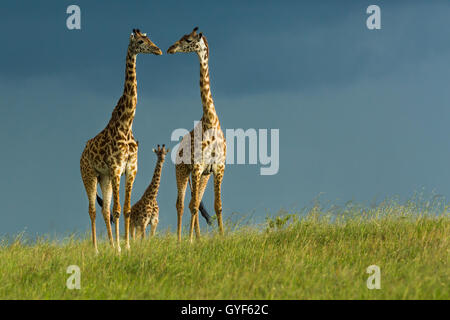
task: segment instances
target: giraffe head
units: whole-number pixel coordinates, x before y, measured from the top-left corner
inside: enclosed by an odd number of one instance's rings
[[[149,53],[157,55],[161,55],[162,51],[147,37],[146,33],[141,33],[139,29],[133,29],[133,31],[131,35],[130,36],[130,43],[129,45],[135,54],[144,53]]]
[[[205,53],[207,58],[209,52],[208,45],[206,38],[202,33],[197,34],[198,27],[195,27],[191,33],[185,35],[179,40],[174,43],[167,51],[167,53],[172,54],[179,52],[185,52],[183,53],[192,52],[197,52],[198,54]]]
[[[166,154],[170,151],[170,149],[166,149],[165,146],[165,144],[163,144],[161,149],[160,145],[157,145],[157,149],[153,148],[153,152],[155,152],[158,158],[158,160],[164,161],[165,159]]]

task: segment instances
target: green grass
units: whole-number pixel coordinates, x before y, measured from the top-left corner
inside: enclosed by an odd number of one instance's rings
[[[446,208],[437,214],[428,214],[425,209],[416,206],[385,204],[375,208],[365,209],[348,206],[340,211],[337,218],[326,209],[314,207],[306,215],[284,214],[267,220],[264,225],[229,228],[222,239],[212,231],[203,235],[201,241],[189,244],[185,238],[179,246],[172,232],[160,233],[154,239],[132,243],[132,250],[118,255],[104,240],[100,243],[98,256],[94,254],[90,240],[67,239],[61,242],[42,240],[29,243],[20,239],[8,244],[4,240],[0,250],[0,298],[5,299],[449,299],[450,278],[449,257],[450,220]],[[366,285],[368,275],[365,270],[371,265],[378,265],[381,269],[381,290],[369,290]],[[68,265],[78,265],[81,270],[81,290],[66,289]]]

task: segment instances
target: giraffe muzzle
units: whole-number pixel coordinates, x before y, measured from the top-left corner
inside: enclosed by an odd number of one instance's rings
[[[168,54],[172,54],[176,53],[176,47],[175,46],[171,46],[167,51]]]
[[[156,55],[162,55],[162,51],[158,48],[156,47],[154,48],[153,49],[153,53]]]

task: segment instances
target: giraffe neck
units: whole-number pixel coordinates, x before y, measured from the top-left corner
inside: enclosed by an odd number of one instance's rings
[[[123,95],[129,96],[131,97],[135,97],[137,96],[137,92],[136,88],[137,86],[136,75],[136,58],[137,56],[133,49],[132,49],[130,45],[128,48],[126,60],[125,81],[124,87],[124,91]]]
[[[136,55],[133,51],[130,45],[127,52],[125,76],[124,91],[117,105],[114,110],[111,118],[110,123],[114,128],[117,128],[122,131],[128,135],[132,129],[132,124],[134,119],[137,100],[137,92],[136,69]]]
[[[200,87],[201,97],[203,108],[203,115],[201,120],[204,128],[214,128],[219,126],[219,120],[215,108],[210,88],[210,80],[208,58],[208,51],[206,47],[198,53],[200,65]]]
[[[158,189],[159,191],[161,173],[164,160],[158,158],[158,160],[155,167],[153,176],[152,180],[150,184],[144,193],[143,197],[142,198],[145,203],[149,203],[151,201],[155,200],[158,194]]]

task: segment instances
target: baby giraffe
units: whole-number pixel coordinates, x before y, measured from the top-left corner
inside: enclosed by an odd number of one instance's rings
[[[133,205],[131,211],[130,231],[133,241],[135,238],[136,228],[142,239],[145,238],[145,230],[149,223],[151,226],[151,236],[155,235],[156,228],[159,221],[158,217],[159,215],[159,208],[156,200],[160,184],[160,180],[162,168],[166,155],[170,150],[165,148],[164,143],[161,148],[158,144],[157,149],[153,149],[157,156],[157,161],[152,180],[149,186],[148,186],[140,200]]]

